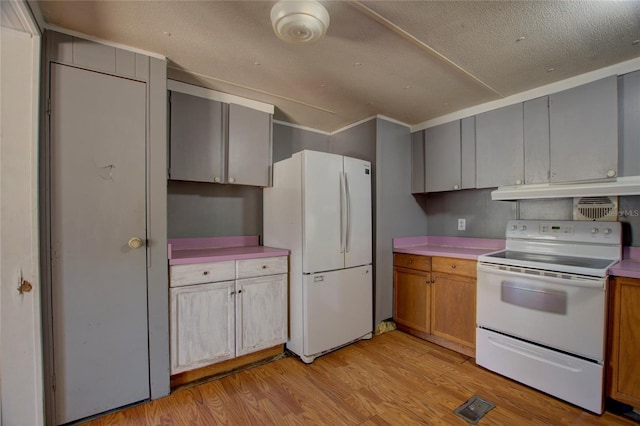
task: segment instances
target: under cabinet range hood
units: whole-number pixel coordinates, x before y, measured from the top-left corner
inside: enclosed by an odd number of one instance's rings
[[[563,198],[594,196],[613,196],[640,195],[640,176],[631,176],[627,177],[620,177],[607,180],[561,183],[530,184],[507,186],[502,186],[491,192],[491,200],[515,201],[513,200],[532,199]]]

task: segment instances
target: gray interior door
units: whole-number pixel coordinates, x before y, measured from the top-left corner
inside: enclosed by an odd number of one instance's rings
[[[146,242],[145,159],[146,84],[140,82],[52,63],[50,88],[51,106],[50,134],[51,138],[51,237],[53,350],[55,381],[55,415],[57,424],[65,423],[131,403],[149,398],[146,253],[145,246],[135,249],[129,247],[128,240],[135,236]]]

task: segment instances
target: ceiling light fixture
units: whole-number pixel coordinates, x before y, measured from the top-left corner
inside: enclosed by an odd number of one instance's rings
[[[296,44],[310,44],[316,42],[322,38],[325,34],[330,22],[329,14],[325,7],[317,1],[313,0],[298,1],[296,0],[281,0],[272,7],[270,16],[274,31],[279,38],[287,43]]]

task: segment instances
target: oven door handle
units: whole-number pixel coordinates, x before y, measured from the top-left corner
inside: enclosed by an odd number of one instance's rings
[[[517,272],[501,269],[497,266],[488,265],[479,263],[477,266],[478,279],[481,273],[489,273],[500,277],[525,278],[550,284],[557,284],[559,285],[586,288],[600,289],[604,290],[606,286],[607,277],[591,277],[560,273],[551,272],[547,276],[543,270],[538,274],[534,274],[523,272]]]

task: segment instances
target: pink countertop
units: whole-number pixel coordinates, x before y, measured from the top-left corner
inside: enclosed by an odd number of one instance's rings
[[[270,257],[289,255],[289,250],[258,245],[258,236],[241,237],[221,237],[169,239],[168,249],[169,265],[191,264],[212,262]]]
[[[487,253],[504,249],[506,241],[498,239],[491,239],[456,237],[424,236],[422,237],[406,237],[393,239],[393,251],[399,253],[404,253],[428,256],[435,256],[459,258],[476,260],[478,256]]]
[[[479,255],[504,249],[505,241],[497,239],[490,239],[455,237],[425,236],[421,237],[393,238],[393,252],[429,256],[437,256],[470,259],[476,260]],[[640,278],[640,247],[623,247],[623,260],[609,269],[609,275],[633,278]]]
[[[609,274],[615,276],[634,278],[640,278],[640,247],[625,247],[623,250],[623,260],[609,269]]]

